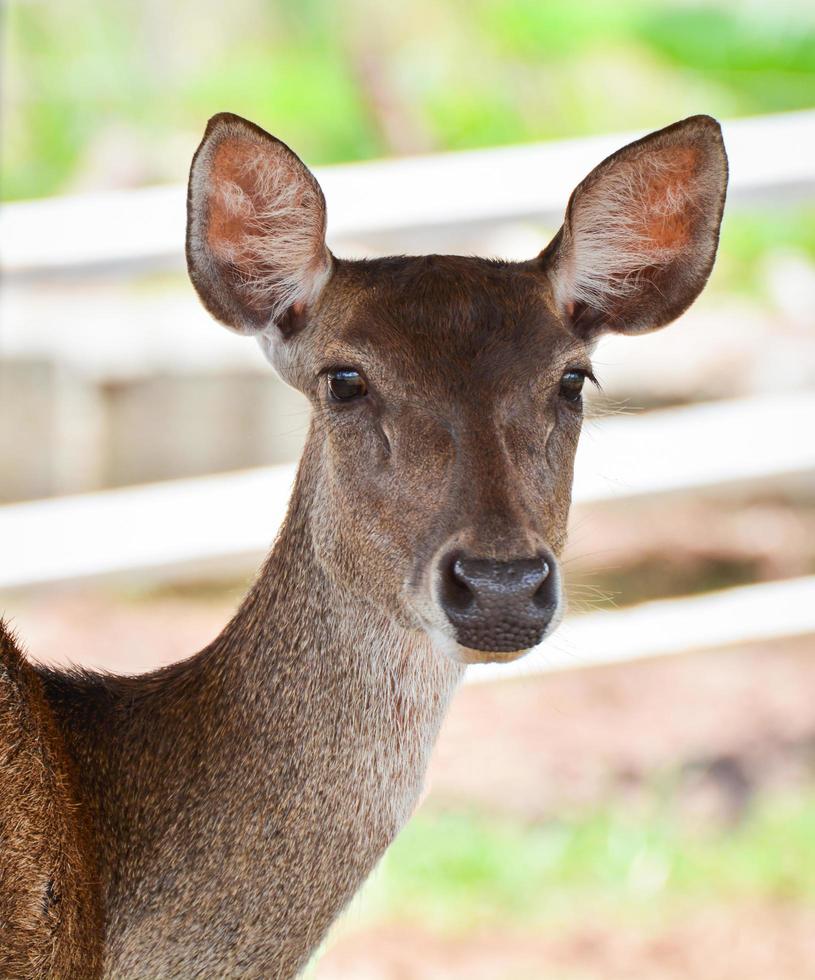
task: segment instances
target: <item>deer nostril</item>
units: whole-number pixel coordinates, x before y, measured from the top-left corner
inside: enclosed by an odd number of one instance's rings
[[[538,576],[538,581],[531,598],[536,605],[543,606],[547,606],[551,603],[552,581],[550,574],[550,565],[544,560]]]
[[[468,611],[475,605],[526,602],[542,605],[548,604],[551,590],[550,563],[542,557],[502,562],[490,559],[471,558],[459,553],[453,553],[441,563],[441,596],[444,606],[457,611]]]
[[[462,563],[461,556],[453,553],[443,564],[442,570],[441,587],[442,600],[445,607],[463,612],[471,608],[476,600],[475,592],[469,583]]]

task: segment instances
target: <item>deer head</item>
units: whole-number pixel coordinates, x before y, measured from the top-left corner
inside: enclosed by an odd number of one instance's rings
[[[190,276],[206,308],[230,329],[255,336],[280,377],[310,398],[314,411],[299,492],[307,495],[314,549],[333,585],[368,600],[409,629],[425,630],[445,652],[462,662],[514,659],[541,641],[558,623],[563,603],[558,560],[565,539],[575,453],[581,425],[583,384],[593,378],[590,356],[602,332],[640,333],[663,326],[681,314],[700,293],[713,266],[725,196],[727,163],[718,123],[706,116],[694,116],[631,144],[602,162],[571,195],[562,229],[538,256],[521,263],[442,255],[351,261],[334,258],[325,244],[326,202],[314,177],[288,146],[234,114],[213,117],[193,162],[190,179],[187,251]]]

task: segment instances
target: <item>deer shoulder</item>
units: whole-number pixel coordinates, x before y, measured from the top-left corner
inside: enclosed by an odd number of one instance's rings
[[[102,931],[92,852],[75,795],[73,774],[43,693],[41,681],[16,645],[9,631],[0,621],[0,976],[31,980],[48,977],[94,978],[100,974]]]

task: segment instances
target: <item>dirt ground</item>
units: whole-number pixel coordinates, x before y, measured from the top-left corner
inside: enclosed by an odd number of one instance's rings
[[[431,765],[429,805],[443,806],[473,805],[534,820],[612,800],[627,807],[648,806],[656,775],[673,772],[677,785],[673,804],[690,826],[708,833],[713,826],[737,823],[757,793],[812,784],[815,774],[815,644],[810,640],[568,673],[462,689],[447,719]],[[663,927],[621,926],[596,921],[541,935],[494,933],[446,939],[406,926],[386,926],[352,933],[333,944],[317,968],[316,980],[813,980],[815,976],[815,909],[779,902],[717,905],[674,916]]]
[[[573,671],[501,683],[465,686],[456,698],[435,751],[429,777],[429,805],[442,808],[466,805],[535,820],[612,801],[635,807],[649,796],[655,775],[671,771],[678,782],[676,804],[690,821],[736,823],[757,791],[811,785],[815,778],[815,640],[809,639],[633,664]],[[317,967],[317,980],[630,980],[813,980],[815,976],[815,909],[779,902],[693,909],[662,927],[615,927],[592,921],[557,934],[480,934],[463,938],[431,936],[412,926],[367,927],[341,934]],[[206,601],[176,598],[131,602],[95,591],[14,600],[15,622],[32,656],[133,671],[172,661],[199,649],[222,628],[240,596],[238,592]]]
[[[337,943],[321,961],[314,980],[811,980],[815,974],[815,910],[788,909],[782,906],[751,906],[703,911],[658,932],[604,928],[602,924],[592,924],[557,935],[484,934],[464,940],[442,939],[408,928],[393,927],[355,935]]]
[[[716,807],[722,820],[736,819],[756,789],[799,784],[815,779],[815,641],[809,639],[569,672],[503,683],[466,686],[460,692],[443,729],[430,770],[431,792],[439,804],[465,802],[534,819],[624,796],[632,805],[656,775],[674,772],[682,782],[682,799],[689,809]]]

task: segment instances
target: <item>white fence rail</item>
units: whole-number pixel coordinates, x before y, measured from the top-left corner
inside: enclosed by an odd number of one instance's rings
[[[815,575],[795,579],[738,587],[697,596],[648,602],[614,611],[600,611],[567,619],[556,633],[528,656],[511,664],[479,665],[468,669],[468,681],[475,682],[504,679],[512,677],[702,651],[773,640],[790,639],[815,635]]]
[[[412,247],[417,236],[437,236],[450,227],[480,226],[533,219],[555,227],[560,223],[571,188],[602,158],[642,133],[628,133],[556,142],[319,168],[315,170],[327,196],[329,215],[329,243],[340,253],[371,241],[403,250]],[[186,191],[179,185],[6,205],[0,212],[0,274],[8,279],[55,272],[72,273],[133,270],[146,267],[181,265]],[[758,200],[794,200],[815,195],[815,110],[728,121],[723,126],[731,164],[730,206]]]

